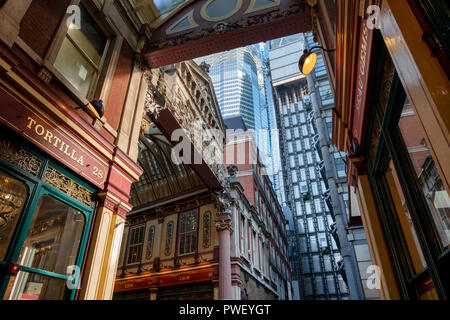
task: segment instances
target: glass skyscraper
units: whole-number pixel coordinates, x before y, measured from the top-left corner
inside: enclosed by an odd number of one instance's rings
[[[209,65],[209,75],[212,80],[217,99],[224,119],[241,117],[248,130],[254,130],[256,135],[258,151],[264,165],[278,195],[280,189],[277,177],[280,171],[280,161],[278,145],[278,140],[270,73],[268,66],[268,48],[262,43],[236,49],[195,59],[196,63],[200,65],[204,62]]]

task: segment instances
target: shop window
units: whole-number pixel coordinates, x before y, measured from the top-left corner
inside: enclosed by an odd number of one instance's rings
[[[180,216],[180,225],[179,238],[180,236],[179,245],[179,254],[183,254],[194,253],[197,247],[197,211],[182,213]]]
[[[39,200],[18,260],[21,262],[21,267],[24,272],[19,273],[15,279],[14,287],[8,299],[14,300],[31,299],[51,300],[63,298],[66,281],[44,274],[47,273],[65,276],[67,272],[67,267],[75,265],[86,220],[83,213],[71,207],[48,195],[44,195]]]
[[[108,42],[108,38],[85,7],[81,3],[79,6],[81,14],[80,30],[75,25],[70,25],[55,60],[54,65],[57,70],[83,95],[88,98],[92,97],[94,89],[100,73]]]
[[[0,145],[0,216],[0,266],[12,262],[20,264],[20,271],[15,275],[4,275],[0,281],[0,286],[5,289],[0,299],[13,300],[47,300],[74,299],[76,291],[67,286],[69,278],[68,272],[81,268],[94,208],[93,196],[95,189],[74,177],[67,171],[54,163],[15,135],[4,129]],[[75,289],[78,285],[75,280],[71,282]]]
[[[140,262],[143,248],[144,238],[144,233],[145,227],[143,226],[137,226],[139,227],[134,227],[130,229],[129,243],[127,264],[132,264]]]
[[[212,282],[205,283],[201,283],[186,285],[165,287],[158,289],[157,300],[213,300],[214,296],[214,291]]]
[[[421,128],[417,116],[414,111],[401,117],[398,124],[399,130],[408,150],[408,153],[417,175],[417,180],[424,195],[440,238],[443,248],[450,246],[450,198],[448,193],[444,186],[442,179],[431,155],[431,153],[426,143],[422,130],[411,130],[411,128]],[[408,108],[408,103],[405,103],[404,108]]]

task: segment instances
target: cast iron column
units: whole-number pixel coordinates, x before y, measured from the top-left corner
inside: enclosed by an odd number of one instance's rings
[[[232,227],[231,208],[230,206],[232,201],[231,196],[227,193],[222,193],[217,199],[217,206],[218,210],[216,222],[216,227],[219,234],[219,300],[232,300],[232,287],[231,264],[231,237]]]

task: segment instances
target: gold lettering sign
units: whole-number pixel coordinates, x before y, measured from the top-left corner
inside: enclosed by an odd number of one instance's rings
[[[48,153],[73,171],[77,173],[98,187],[103,188],[107,175],[108,167],[107,160],[105,159],[85,142],[83,138],[71,133],[70,129],[66,128],[65,124],[53,119],[42,111],[37,112],[10,95],[0,90],[0,103],[6,107],[0,109],[0,120],[5,124],[24,137],[29,141]]]
[[[38,136],[44,136],[44,140],[45,140],[51,145],[55,148],[62,152],[76,162],[82,166],[84,166],[83,162],[84,158],[83,156],[78,157],[76,156],[77,152],[75,149],[71,149],[69,145],[67,144],[61,139],[48,130],[45,130],[43,126],[37,123],[32,117],[28,117],[28,124],[27,128],[35,131]]]

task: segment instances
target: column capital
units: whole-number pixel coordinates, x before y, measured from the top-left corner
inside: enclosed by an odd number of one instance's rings
[[[228,215],[224,216],[222,216],[216,220],[216,228],[218,232],[224,231],[227,230],[231,233],[233,232],[233,226],[231,217]]]

